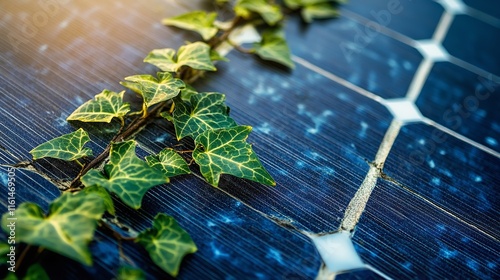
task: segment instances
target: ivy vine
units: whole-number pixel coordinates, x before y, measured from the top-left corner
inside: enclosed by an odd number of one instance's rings
[[[121,236],[103,215],[117,215],[111,195],[115,196],[133,209],[139,209],[144,195],[149,189],[169,182],[171,177],[191,173],[190,164],[195,163],[208,183],[217,188],[221,174],[236,176],[270,186],[276,186],[275,181],[262,165],[251,146],[245,141],[253,128],[243,125],[239,125],[230,117],[224,94],[213,92],[199,92],[190,85],[208,71],[216,71],[215,62],[227,60],[215,50],[226,41],[238,50],[293,68],[293,62],[282,28],[285,13],[298,11],[306,22],[319,18],[337,17],[339,0],[285,0],[281,3],[265,0],[242,0],[232,1],[216,0],[217,4],[229,7],[234,13],[234,18],[227,22],[218,21],[216,12],[194,11],[163,20],[163,24],[199,33],[203,41],[184,44],[178,49],[167,48],[152,50],[143,61],[160,69],[156,76],[141,74],[127,77],[119,83],[127,89],[118,93],[106,89],[76,109],[67,119],[77,125],[81,122],[90,123],[108,123],[118,119],[120,128],[107,147],[93,157],[94,151],[84,146],[91,140],[88,133],[82,128],[40,144],[30,151],[34,160],[49,158],[75,162],[82,166],[81,172],[67,185],[62,187],[62,195],[50,203],[48,213],[35,203],[27,202],[20,204],[16,210],[17,224],[17,242],[28,244],[22,256],[35,247],[57,253],[86,265],[92,265],[93,261],[88,245],[93,239],[97,227],[111,231],[118,240],[134,242],[145,248],[154,263],[174,278],[178,273],[183,256],[196,252],[197,248],[190,236],[170,215],[160,213],[154,218],[152,227],[130,237]],[[147,156],[144,161],[137,156],[135,136],[150,123],[156,120],[172,122],[178,140],[188,138],[192,140],[195,148],[191,151],[177,151],[172,147],[167,147],[157,154]],[[261,41],[246,49],[230,41],[230,34],[239,28],[249,24],[261,31]],[[145,273],[131,263],[118,269],[117,279],[145,279]],[[35,263],[26,268],[23,279],[49,279],[41,264]],[[131,94],[127,90],[131,91],[143,98],[139,111],[133,111],[131,104],[124,101],[124,94]],[[2,229],[8,233],[9,212],[2,216]],[[94,158],[84,165],[78,160],[85,157]],[[1,251],[8,251],[10,246],[3,242],[0,246]],[[11,273],[7,279],[17,279],[21,276]],[[25,265],[21,256],[17,265]]]

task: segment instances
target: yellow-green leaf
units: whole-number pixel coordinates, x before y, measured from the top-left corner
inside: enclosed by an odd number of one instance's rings
[[[189,167],[184,159],[174,150],[170,148],[165,148],[156,155],[151,155],[146,157],[146,161],[151,167],[158,168],[168,177],[171,177],[179,175],[191,173]]]
[[[23,280],[50,280],[49,276],[47,274],[43,268],[39,263],[35,263],[29,267],[25,275],[22,279]],[[4,279],[5,280],[17,280],[19,279],[16,275],[15,273],[11,272],[10,271]]]
[[[213,37],[217,32],[218,28],[213,25],[218,14],[214,12],[208,13],[205,11],[194,11],[187,13],[181,15],[165,19],[162,22],[163,24],[197,32],[201,35],[206,42]]]
[[[252,128],[248,126],[237,126],[235,127],[212,130],[208,130],[199,135],[195,140],[196,147],[192,154],[193,158],[199,166],[202,174],[210,184],[217,187],[221,174],[228,174],[242,178],[273,186],[276,184],[274,180],[262,165],[252,149],[251,145],[245,142]]]
[[[59,159],[68,161],[72,161],[80,158],[93,155],[91,149],[86,147],[83,147],[90,139],[87,132],[81,128],[76,131],[53,139],[41,144],[30,151],[32,155],[34,160],[47,157]]]
[[[183,101],[190,102],[191,98],[191,96],[198,94],[197,90],[193,87],[190,85],[186,85],[186,88],[182,89],[180,95],[180,96]]]
[[[94,169],[91,170],[81,178],[82,183],[87,187],[97,185],[105,188],[109,191],[116,194],[125,204],[135,209],[139,209],[144,195],[150,188],[168,182],[168,178],[159,170],[150,166],[145,162],[136,157],[135,150],[137,144],[133,139],[125,142],[113,143],[111,147],[109,163],[104,167],[104,174]]]
[[[213,129],[236,126],[235,121],[229,117],[229,108],[224,104],[225,98],[225,94],[215,93],[200,93],[191,96],[190,102],[176,99],[175,104],[175,109],[172,118],[176,133],[177,139],[181,139],[187,136],[191,136],[194,140],[199,134],[209,129]],[[167,113],[163,113],[162,116],[166,117]]]
[[[157,78],[150,75],[137,75],[126,77],[125,79],[127,83],[121,82],[122,85],[136,92],[142,96],[146,107],[149,107],[156,104],[173,98],[178,95],[185,86],[184,82],[181,80],[173,77],[171,73],[165,72],[157,72]]]
[[[304,6],[301,11],[302,18],[303,18],[305,22],[311,22],[315,19],[320,19],[336,17],[340,14],[337,8],[333,6],[329,3],[320,3],[318,4],[313,4]]]
[[[48,216],[45,216],[42,209],[36,204],[32,203],[22,203],[16,210],[16,241],[42,247],[87,265],[92,265],[92,258],[87,244],[92,240],[97,223],[105,210],[102,198],[94,194],[75,194],[65,193],[50,204]],[[9,226],[12,222],[10,219],[10,213],[5,213],[2,218],[2,226],[4,231],[9,232]]]
[[[285,38],[283,32],[279,29],[270,29],[263,32],[261,42],[256,44],[255,45],[256,54],[263,59],[276,62],[286,66],[290,68],[294,68],[294,64],[291,58],[291,54]]]
[[[154,263],[172,276],[177,276],[181,262],[185,255],[190,253],[194,253],[197,251],[197,247],[187,232],[178,225],[174,218],[160,213],[155,218],[153,222],[153,227],[142,232],[138,236],[136,241],[146,249]]]
[[[247,19],[249,15],[248,11],[254,12],[258,14],[263,18],[266,23],[270,25],[274,25],[280,21],[283,17],[279,5],[271,4],[267,2],[269,1],[263,0],[239,0],[235,7],[235,13]]]
[[[50,279],[43,267],[38,263],[35,264],[31,265],[28,269],[25,276],[24,276],[23,280],[50,280]]]
[[[306,22],[310,22],[315,19],[319,19],[337,17],[339,13],[337,8],[338,4],[347,2],[347,0],[285,0],[285,5],[291,9],[301,9],[301,13],[302,17]]]
[[[72,113],[67,119],[68,121],[75,120],[85,122],[105,122],[109,123],[114,117],[123,118],[130,110],[130,104],[122,102],[125,91],[118,93],[106,89],[95,96],[94,100],[90,100],[83,104]]]
[[[144,272],[140,269],[132,267],[126,266],[119,268],[117,276],[117,280],[142,280],[146,279],[146,276]]]
[[[115,210],[113,201],[110,195],[107,190],[100,186],[95,185],[95,186],[86,187],[81,190],[80,193],[87,194],[94,194],[99,196],[103,200],[104,206],[106,211],[112,215],[115,215]]]
[[[223,56],[218,52],[216,50],[212,49],[210,52],[210,57],[213,62],[217,61],[221,61],[228,62],[229,60],[229,59]]]
[[[210,55],[210,46],[202,42],[193,43],[181,46],[176,54],[175,50],[170,48],[164,49],[156,49],[149,53],[147,57],[143,61],[155,65],[163,71],[172,72],[176,72],[183,66],[188,66],[194,69],[210,71],[216,71],[216,69],[212,62]]]
[[[10,251],[10,247],[12,246],[5,242],[0,242],[0,261],[3,265],[4,264],[8,261],[9,261],[9,256],[7,255]]]

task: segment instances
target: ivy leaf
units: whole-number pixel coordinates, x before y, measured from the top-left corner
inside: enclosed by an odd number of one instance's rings
[[[8,261],[9,261],[9,256],[6,255],[10,252],[10,246],[8,243],[4,242],[0,242],[0,261],[3,265],[4,264]]]
[[[79,193],[88,194],[94,194],[100,196],[103,201],[104,206],[106,211],[112,215],[115,215],[115,210],[113,201],[110,195],[106,189],[100,186],[96,185],[94,186],[86,187],[82,189]]]
[[[127,205],[138,210],[141,206],[141,202],[144,195],[150,188],[168,182],[168,178],[161,171],[151,167],[145,162],[139,159],[135,153],[136,143],[133,139],[125,142],[113,143],[111,147],[109,163],[104,167],[105,174],[93,169],[91,170],[81,178],[82,183],[87,187],[96,185],[101,186],[114,193]]]
[[[241,0],[236,3],[235,10],[236,14],[245,18],[248,18],[250,14],[248,11],[254,12],[260,15],[264,20],[268,24],[272,26],[279,22],[283,18],[283,14],[281,12],[279,5],[270,4],[265,0]]]
[[[175,219],[160,212],[155,218],[153,222],[153,227],[142,232],[138,236],[136,241],[146,249],[154,263],[160,267],[166,272],[173,276],[177,276],[182,259],[187,254],[197,252],[197,247],[187,232],[179,226]]]
[[[221,174],[228,174],[242,178],[258,182],[266,185],[275,186],[276,184],[274,180],[261,164],[254,152],[250,144],[246,143],[247,138],[252,129],[250,126],[237,126],[235,127],[213,130],[208,130],[199,135],[195,140],[196,147],[192,154],[193,158],[200,167],[201,173],[211,185],[217,187]]]
[[[320,3],[335,2],[335,0],[284,0],[286,6],[291,9],[296,9],[309,5],[319,4]]]
[[[18,279],[15,273],[11,272],[9,272],[5,278],[2,280],[18,280]]]
[[[318,4],[306,5],[301,11],[302,19],[303,17],[304,21],[309,23],[313,21],[315,19],[320,19],[336,17],[340,14],[337,8],[333,6],[329,3],[320,3]]]
[[[345,3],[346,0],[294,0],[285,0],[285,4],[288,8],[293,9],[297,9],[301,8],[301,13],[302,17],[305,21],[309,23],[314,19],[328,18],[337,17],[339,13],[337,8],[336,8],[335,4]]]
[[[173,98],[179,94],[179,92],[186,86],[182,80],[175,78],[169,72],[157,72],[157,78],[150,75],[137,75],[126,77],[125,80],[129,83],[120,83],[124,86],[136,92],[142,96],[146,107],[149,107],[153,105]]]
[[[229,60],[229,59],[223,56],[218,52],[216,50],[212,49],[210,52],[210,59],[215,62],[216,61],[221,61],[228,62]]]
[[[212,62],[210,55],[210,46],[202,42],[196,42],[190,44],[181,46],[176,54],[174,49],[166,48],[168,49],[156,49],[149,53],[144,62],[155,65],[163,71],[172,72],[176,72],[183,66],[188,66],[194,69],[210,71],[216,71],[216,69]]]
[[[122,119],[130,110],[130,104],[122,102],[125,91],[118,93],[106,89],[95,96],[94,100],[90,100],[83,104],[72,113],[67,119],[68,121],[75,120],[86,122],[105,122],[109,123],[115,117]]]
[[[190,136],[194,139],[200,134],[206,130],[220,128],[236,126],[235,121],[229,117],[229,108],[224,104],[225,98],[225,94],[215,93],[200,93],[191,96],[190,102],[182,101],[176,101],[172,119],[174,124],[177,139],[179,140],[187,136]],[[164,112],[162,116],[167,116]]]
[[[38,263],[35,264],[30,266],[26,273],[26,274],[23,279],[24,280],[50,280],[50,279],[43,267]]]
[[[268,30],[262,33],[262,39],[260,43],[255,44],[255,50],[257,55],[263,59],[272,61],[276,62],[293,69],[295,65],[291,59],[291,55],[290,50],[284,37],[281,30]]]
[[[132,267],[126,266],[119,268],[117,276],[117,280],[142,280],[146,279],[146,276],[144,272],[140,269]]]
[[[186,88],[182,89],[181,92],[180,96],[183,101],[188,102],[191,100],[191,96],[196,95],[198,94],[197,90],[193,87],[190,85],[186,85]]]
[[[151,155],[146,157],[146,161],[151,167],[158,168],[163,172],[165,176],[170,177],[185,174],[190,174],[191,172],[188,165],[185,161],[174,149],[166,148],[159,152],[158,155]]]
[[[286,6],[287,7],[291,9],[296,9],[302,6],[302,1],[300,0],[284,0],[284,2]]]
[[[45,216],[42,209],[36,204],[32,203],[22,203],[16,210],[16,241],[23,242],[33,245],[40,246],[87,265],[92,265],[92,260],[91,255],[87,245],[92,240],[97,223],[104,211],[104,205],[102,200],[99,196],[92,194],[88,195],[64,193],[50,204],[49,211],[49,215]],[[4,231],[8,232],[9,218],[9,213],[5,213],[2,218],[2,226]]]
[[[165,19],[162,22],[163,24],[197,32],[201,35],[205,41],[207,41],[217,34],[218,28],[214,26],[214,23],[218,13],[212,12],[213,13],[208,13],[204,11],[195,11],[173,17]]]
[[[32,154],[34,160],[47,157],[59,159],[67,161],[72,161],[84,157],[92,155],[92,149],[85,147],[83,147],[90,139],[87,132],[81,128],[76,131],[53,139],[41,144],[30,151],[30,154]]]
[[[31,265],[28,269],[25,275],[22,279],[23,280],[50,280],[49,276],[47,274],[43,268],[39,263],[38,263]],[[7,280],[18,280],[19,278],[17,277],[15,273],[11,272],[7,274],[7,276],[2,279]]]

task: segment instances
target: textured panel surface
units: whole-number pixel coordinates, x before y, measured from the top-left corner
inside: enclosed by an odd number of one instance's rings
[[[352,0],[341,8],[339,19],[318,21],[306,26],[295,12],[287,16],[286,33],[296,66],[293,71],[232,50],[228,56],[231,61],[218,63],[218,72],[208,74],[193,85],[200,91],[217,91],[226,94],[232,117],[239,123],[254,126],[249,141],[278,184],[273,188],[224,175],[218,189],[205,183],[194,165],[190,166],[196,175],[175,177],[170,184],[154,188],[145,195],[142,210],[135,212],[116,200],[120,212],[119,221],[137,231],[148,227],[156,213],[165,212],[175,217],[197,243],[199,251],[183,260],[179,279],[314,279],[321,272],[322,260],[309,236],[334,232],[338,229],[351,199],[372,182],[374,189],[366,205],[356,205],[363,214],[352,235],[355,249],[366,264],[366,269],[342,272],[337,279],[425,278],[444,279],[500,279],[499,217],[500,132],[499,97],[500,55],[497,50],[500,31],[500,5],[491,1],[447,0],[434,1]],[[196,9],[214,9],[212,1],[34,1],[2,1],[0,5],[0,108],[0,187],[6,189],[9,165],[30,160],[29,151],[40,143],[82,127],[89,131],[92,142],[88,145],[98,154],[118,130],[118,122],[96,126],[64,121],[74,109],[104,89],[123,90],[119,83],[126,76],[145,73],[154,74],[157,69],[142,62],[148,51],[157,48],[177,48],[185,42],[200,40],[197,34],[163,26],[160,19]],[[100,241],[90,244],[96,265],[85,267],[57,255],[44,252],[40,260],[52,277],[72,279],[111,279],[121,264],[118,243],[108,233],[99,231],[96,235]],[[35,201],[45,208],[60,193],[50,180],[69,180],[78,174],[80,167],[75,163],[42,159],[33,164],[45,177],[21,167],[16,169],[17,202]],[[138,136],[140,158],[177,144],[172,125],[156,122]],[[124,243],[123,252],[147,272],[150,279],[169,279],[135,244]],[[1,191],[0,206],[7,210],[7,191]],[[175,148],[188,150],[194,148],[187,139]],[[137,106],[138,97],[130,94],[126,98]],[[372,172],[382,164],[384,173]]]

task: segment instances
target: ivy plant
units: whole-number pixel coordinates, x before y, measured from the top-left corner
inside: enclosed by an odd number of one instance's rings
[[[158,67],[156,75],[146,74],[137,74],[126,77],[120,83],[125,89],[119,92],[105,89],[77,108],[66,119],[76,126],[86,122],[98,128],[100,123],[109,123],[117,119],[121,126],[107,147],[100,151],[93,151],[85,145],[91,141],[88,133],[82,128],[40,144],[31,150],[33,161],[45,158],[74,162],[81,165],[81,172],[68,184],[60,184],[61,196],[51,202],[48,211],[44,211],[39,205],[29,202],[22,203],[16,210],[18,234],[17,240],[26,244],[23,255],[38,247],[38,251],[49,250],[86,265],[92,265],[93,259],[88,246],[94,238],[96,229],[111,233],[119,242],[130,241],[144,248],[156,265],[172,276],[178,275],[183,256],[197,252],[197,247],[189,235],[174,218],[164,213],[158,213],[150,227],[133,236],[123,236],[116,230],[109,217],[117,217],[121,214],[115,209],[113,201],[117,199],[133,209],[140,209],[144,195],[152,188],[170,182],[170,178],[199,172],[206,179],[207,185],[218,187],[221,176],[235,176],[269,186],[275,186],[276,182],[262,164],[247,139],[252,129],[249,125],[239,125],[229,114],[229,108],[225,103],[225,94],[216,92],[198,92],[191,84],[208,71],[216,71],[215,61],[228,61],[215,50],[225,42],[233,45],[236,49],[290,68],[294,66],[283,30],[285,13],[299,11],[306,22],[319,18],[336,16],[338,0],[285,0],[282,5],[275,1],[261,0],[242,0],[232,1],[216,0],[217,4],[233,11],[234,19],[225,22],[219,21],[217,12],[193,11],[162,20],[165,25],[195,32],[201,36],[201,41],[187,43],[176,50],[171,48],[155,49],[148,54],[143,61]],[[136,153],[137,143],[134,139],[153,119],[172,123],[177,140],[188,139],[194,146],[193,151],[177,151],[176,146],[166,147],[157,154],[151,154],[142,159]],[[229,40],[231,33],[240,27],[251,25],[261,32],[261,40],[253,45],[253,49],[245,49]],[[146,275],[125,256],[119,255],[126,264],[118,269],[116,279],[144,279]],[[26,263],[25,275],[8,274],[8,279],[48,279],[47,274],[39,263]],[[124,100],[125,95],[135,93],[143,99],[138,111],[133,111],[133,106]],[[2,218],[3,229],[8,232],[7,223],[10,213],[5,213]],[[5,244],[0,244],[3,251],[10,250]],[[85,165],[79,161],[86,157]]]

